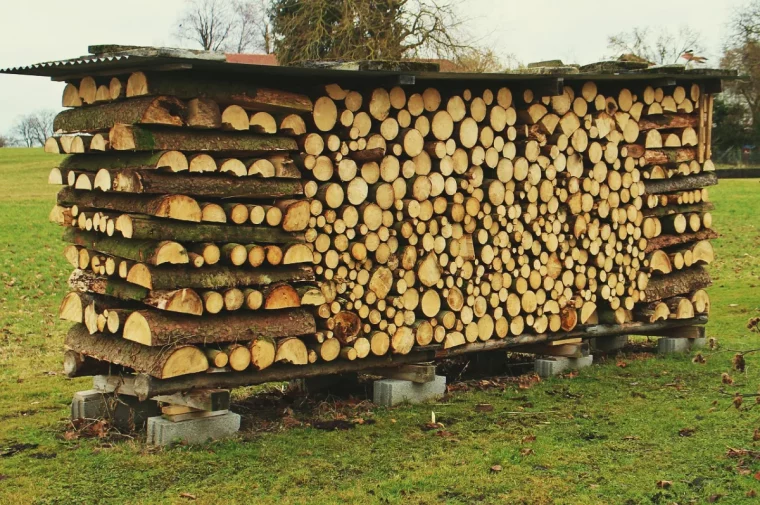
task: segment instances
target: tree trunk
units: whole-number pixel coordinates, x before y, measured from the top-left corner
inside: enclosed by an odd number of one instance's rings
[[[140,240],[164,240],[169,238],[182,242],[254,243],[283,244],[304,241],[303,234],[286,232],[279,228],[264,226],[218,224],[207,223],[193,224],[149,218],[137,215],[125,215],[119,217],[117,221],[117,228],[125,238]]]
[[[110,131],[109,138],[111,148],[115,150],[153,151],[159,150],[201,151],[240,153],[255,155],[283,151],[294,151],[298,149],[295,139],[284,137],[253,135],[246,132],[227,132],[175,129],[149,129],[136,126],[116,124]]]
[[[712,283],[709,274],[701,267],[688,268],[665,276],[651,278],[644,292],[645,297],[644,302],[650,302],[688,293],[700,289],[706,288]]]
[[[74,229],[67,229],[64,233],[64,241],[85,247],[102,253],[120,257],[130,260],[150,264],[156,266],[166,263],[175,264],[187,264],[189,260],[187,252],[183,246],[173,241],[128,240],[116,238],[102,237],[96,234],[89,233]]]
[[[125,101],[120,101],[87,107],[66,110],[60,113],[55,117],[53,130],[67,133],[76,132],[95,132],[109,129],[116,124],[147,124],[173,126],[181,126],[185,125],[186,106],[182,101],[174,97],[163,96],[141,98]]]
[[[644,180],[645,194],[657,194],[697,189],[718,184],[718,179],[714,171],[700,174],[683,177],[675,177],[670,179]]]
[[[303,186],[301,180],[287,179],[265,179],[254,177],[233,178],[216,175],[188,174],[183,174],[179,176],[152,170],[136,170],[132,169],[116,170],[103,169],[97,174],[109,173],[110,177],[103,177],[111,183],[106,187],[99,187],[104,191],[112,191],[132,193],[159,194],[180,194],[200,197],[229,199],[236,198],[269,199],[303,195]]]
[[[200,269],[192,268],[154,267],[136,263],[129,271],[126,278],[128,282],[152,289],[175,289],[180,286],[189,288],[204,289],[212,289],[238,287],[261,286],[279,282],[306,282],[315,280],[313,269],[309,266],[267,269],[263,268],[250,269],[246,268],[233,268],[221,266],[205,266]]]
[[[84,325],[74,325],[69,332],[65,340],[65,345],[72,350],[96,359],[131,368],[137,371],[159,379],[165,379],[182,375],[204,372],[208,369],[208,361],[204,353],[197,347],[185,345],[180,345],[173,347],[154,348],[131,342],[122,338],[99,334],[90,335]]]
[[[311,113],[313,106],[311,100],[305,95],[279,90],[255,87],[236,80],[203,77],[182,72],[164,72],[150,73],[136,72],[131,75],[127,84],[127,96],[156,95],[169,95],[183,99],[208,98],[217,102],[220,106],[237,105],[249,110],[258,111],[293,113]]]
[[[105,277],[100,277],[90,272],[75,270],[69,278],[69,284],[71,288],[81,292],[110,296],[122,300],[128,300],[141,302],[149,306],[162,310],[200,316],[203,312],[203,304],[201,298],[194,290],[187,288],[168,291],[164,290],[149,290],[143,287],[119,280]]]
[[[105,194],[101,192],[89,191],[76,191],[69,187],[64,187],[59,192],[57,198],[59,204],[68,206],[76,205],[81,209],[98,209],[148,215],[186,221],[200,222],[202,214],[201,209],[197,202],[192,198],[182,195],[144,196],[113,194]]]
[[[298,308],[273,311],[249,312],[240,312],[197,318],[190,318],[159,312],[146,310],[133,312],[126,320],[123,331],[123,338],[148,346],[159,346],[194,343],[205,343],[240,342],[252,340],[258,337],[287,337],[314,333],[316,329],[314,318],[310,311]]]

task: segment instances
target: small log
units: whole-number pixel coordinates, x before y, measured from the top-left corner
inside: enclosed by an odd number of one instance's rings
[[[140,196],[111,194],[108,195],[96,192],[76,191],[69,187],[65,187],[59,191],[57,198],[58,204],[66,206],[76,205],[81,208],[99,209],[141,214],[178,220],[200,222],[202,214],[200,206],[194,199],[182,195]]]
[[[116,124],[143,124],[173,126],[181,126],[185,125],[186,109],[185,104],[176,98],[167,96],[140,98],[128,101],[119,101],[97,105],[66,110],[58,114],[54,120],[53,129],[57,132],[95,132],[109,129]]]
[[[103,253],[134,261],[141,262],[156,266],[167,263],[172,264],[188,264],[189,258],[186,249],[178,243],[170,241],[131,240],[103,237],[95,234],[69,228],[64,233],[64,241]]]
[[[178,151],[157,151],[155,152],[129,153],[109,153],[96,156],[84,155],[70,155],[66,157],[59,163],[58,168],[62,170],[68,170],[96,172],[104,168],[111,169],[136,168],[143,169],[164,169],[173,172],[188,171],[188,159],[184,154]]]
[[[684,191],[698,189],[718,184],[718,179],[714,171],[700,174],[684,177],[676,177],[671,179],[655,180],[644,180],[646,194],[659,194],[680,191]]]

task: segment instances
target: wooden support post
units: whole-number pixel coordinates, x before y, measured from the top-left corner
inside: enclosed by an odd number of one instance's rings
[[[370,369],[366,371],[367,374],[380,376],[391,379],[411,381],[415,383],[427,383],[435,380],[435,364],[408,364],[393,368],[375,369]]]

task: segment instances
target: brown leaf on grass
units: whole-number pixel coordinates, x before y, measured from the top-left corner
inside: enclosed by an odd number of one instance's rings
[[[498,465],[493,465],[490,469],[491,472],[493,473],[497,473],[502,471],[503,470],[502,466],[497,464]]]
[[[75,431],[66,431],[63,436],[64,440],[69,441],[75,440],[79,438],[79,434]]]
[[[535,454],[534,450],[530,448],[523,448],[520,450],[520,454],[523,456],[527,456]]]
[[[701,353],[697,353],[693,359],[692,360],[693,363],[701,364],[705,364],[706,363],[706,359],[704,357]]]
[[[284,427],[289,429],[290,428],[296,427],[301,425],[301,422],[297,419],[291,415],[287,415],[282,418],[282,422]]]
[[[475,411],[480,412],[491,412],[495,409],[494,408],[492,404],[484,403],[480,403],[482,404],[476,404],[475,407]]]
[[[695,428],[684,428],[680,430],[679,431],[679,436],[684,437],[691,437],[695,432]]]
[[[197,496],[190,493],[183,492],[178,495],[182,498],[187,499],[192,501],[197,499]]]
[[[741,353],[736,353],[733,358],[732,363],[734,369],[740,372],[744,372],[746,365],[744,355]]]
[[[541,382],[541,378],[537,374],[533,373],[534,374],[529,374],[523,375],[518,378],[518,387],[521,389],[528,389]]]
[[[756,428],[754,431],[753,436],[753,441],[759,441],[760,439],[760,429]]]
[[[749,498],[753,498],[757,496],[757,492],[754,490],[750,490],[744,495]]]
[[[440,430],[436,432],[436,436],[438,436],[444,438],[449,438],[455,436],[455,434],[449,431],[445,430]]]
[[[672,481],[665,480],[661,480],[656,483],[656,487],[662,489],[667,489],[671,487],[673,483]]]
[[[733,401],[732,402],[735,408],[740,409],[742,405],[743,401],[743,398],[740,393],[737,393],[734,397]]]
[[[536,436],[534,435],[529,435],[527,436],[526,436],[522,439],[522,443],[531,443],[535,441],[536,440]]]
[[[728,385],[732,385],[734,382],[733,378],[728,374],[729,373],[723,372],[721,377],[722,379],[722,383]]]
[[[710,350],[713,350],[717,348],[718,344],[718,342],[716,338],[715,337],[711,337],[708,341],[708,346]]]
[[[625,361],[619,360],[618,360],[616,364],[616,366],[621,368],[625,368],[627,367],[627,363]]]
[[[714,503],[718,501],[723,495],[719,494],[715,494],[708,497],[708,503]]]
[[[753,476],[756,480],[760,480],[760,471],[756,472]]]

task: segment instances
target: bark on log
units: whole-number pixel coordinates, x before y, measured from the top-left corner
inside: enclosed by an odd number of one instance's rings
[[[655,250],[686,243],[718,238],[719,235],[714,231],[710,229],[704,229],[694,233],[684,233],[677,235],[661,235],[661,236],[649,239],[647,246],[644,252],[649,253]]]
[[[99,189],[107,191],[148,194],[177,194],[211,198],[223,198],[227,199],[238,198],[269,199],[303,195],[303,185],[300,180],[247,177],[243,178],[222,177],[214,175],[190,174],[174,175],[151,170],[123,169],[125,170],[107,170],[110,175],[107,179],[111,181],[110,187]]]
[[[194,224],[168,221],[149,218],[137,215],[125,215],[119,217],[117,221],[117,228],[125,238],[129,238],[137,240],[165,240],[169,239],[186,242],[255,243],[282,244],[304,241],[303,234],[286,232],[279,228],[264,226],[236,225],[206,223]]]
[[[65,345],[72,350],[100,360],[128,367],[140,372],[159,379],[166,379],[183,375],[203,372],[208,369],[208,360],[203,352],[199,348],[192,346],[181,345],[169,348],[154,348],[131,342],[121,338],[100,334],[90,335],[84,325],[74,325],[69,332],[65,340]]]
[[[638,120],[639,130],[643,131],[659,129],[684,128],[698,126],[698,115],[678,113],[679,114],[672,114],[652,115],[643,117]]]
[[[286,337],[314,333],[316,329],[314,317],[310,311],[298,308],[273,311],[251,312],[241,312],[226,314],[222,316],[209,316],[201,318],[189,318],[148,310],[133,312],[124,324],[123,338],[148,346],[160,346],[195,343],[202,344],[249,341],[259,337]]]
[[[59,191],[57,198],[58,204],[67,206],[76,205],[81,209],[94,209],[109,210],[168,218],[176,220],[200,222],[202,215],[201,209],[196,200],[183,195],[143,196],[111,194],[104,194],[100,192],[86,191],[76,191],[69,187],[65,187]]]
[[[699,203],[687,205],[669,205],[646,210],[642,212],[644,217],[656,216],[659,217],[667,216],[677,214],[700,213],[700,214],[714,210],[714,204],[707,202]]]
[[[171,95],[182,99],[203,98],[212,99],[222,106],[231,105],[238,105],[248,110],[259,111],[293,113],[310,113],[313,107],[311,100],[307,96],[285,91],[252,86],[240,80],[206,78],[196,75],[177,72],[164,72],[150,73],[136,72],[130,76],[127,85],[127,96],[158,95]]]
[[[201,269],[192,268],[160,267],[155,267],[142,264],[132,265],[127,276],[127,281],[150,289],[158,290],[175,289],[179,287],[202,289],[211,289],[256,286],[262,286],[280,282],[306,282],[315,280],[313,268],[305,266],[283,267],[269,269],[265,268],[248,269],[244,268],[232,268],[221,266],[205,266]]]
[[[700,266],[678,271],[665,276],[651,278],[644,292],[644,302],[650,302],[688,293],[700,289],[706,288],[712,283],[709,274]]]
[[[297,150],[297,145],[295,139],[284,137],[253,135],[248,133],[174,129],[150,129],[136,126],[124,125],[116,125],[109,131],[109,140],[112,149],[116,150],[153,151],[157,150],[206,151],[233,153],[242,153],[255,155],[276,152]]]
[[[643,156],[646,165],[660,165],[680,163],[693,160],[697,158],[697,152],[696,148],[690,147],[683,147],[679,148],[653,149],[647,149]]]
[[[116,279],[98,276],[90,272],[75,270],[69,278],[69,284],[71,288],[81,292],[105,295],[122,300],[137,301],[149,306],[162,310],[184,314],[199,315],[203,314],[203,302],[197,293],[191,289],[185,288],[174,290],[152,290]]]
[[[186,106],[182,101],[174,97],[166,96],[148,97],[125,101],[118,101],[90,107],[85,107],[66,110],[60,113],[55,117],[53,127],[54,131],[70,132],[95,132],[109,129],[116,124],[145,124],[175,126],[181,126],[185,125]]]
[[[70,155],[64,158],[58,166],[59,169],[63,169],[79,171],[96,172],[104,168],[112,169],[127,168],[155,169],[166,168],[173,172],[180,172],[188,170],[188,159],[183,153],[176,151],[157,151],[155,152],[123,153],[111,153],[94,156],[88,155]]]
[[[684,191],[697,189],[718,184],[718,179],[714,171],[705,173],[683,177],[677,177],[669,179],[647,180],[644,181],[645,188],[645,194],[659,194],[680,191]]]
[[[70,378],[100,375],[118,375],[123,373],[127,373],[129,369],[103,361],[84,355],[72,350],[67,350],[64,354],[63,366],[65,375]]]
[[[128,240],[104,237],[96,234],[85,232],[75,229],[66,229],[63,237],[64,241],[103,253],[134,261],[141,262],[157,266],[165,263],[176,264],[185,264],[189,262],[188,254],[184,247],[173,241]]]

